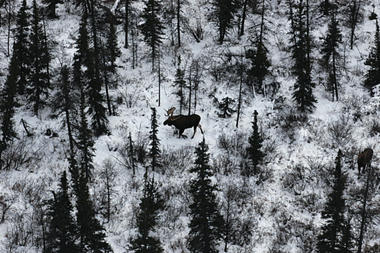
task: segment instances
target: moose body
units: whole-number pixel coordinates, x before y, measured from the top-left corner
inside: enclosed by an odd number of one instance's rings
[[[175,126],[179,131],[179,137],[181,137],[185,129],[190,128],[194,128],[194,132],[192,138],[193,138],[196,132],[197,127],[199,127],[203,135],[203,131],[199,123],[200,123],[201,118],[200,116],[196,114],[188,115],[176,115],[174,116],[172,115],[175,108],[170,108],[172,109],[168,110],[168,114],[169,118],[163,123],[164,125]]]
[[[361,168],[363,168],[363,172],[367,167],[370,167],[371,166],[371,162],[373,155],[373,150],[370,148],[366,148],[364,151],[358,154],[358,160],[357,158],[358,168],[358,172],[360,176]]]

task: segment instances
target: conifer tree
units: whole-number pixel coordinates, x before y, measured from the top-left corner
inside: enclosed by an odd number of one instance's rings
[[[141,27],[141,30],[145,41],[151,49],[152,71],[156,70],[155,69],[155,60],[158,54],[158,47],[162,44],[162,39],[164,26],[160,16],[161,6],[161,0],[144,0],[145,6],[142,16],[143,20]]]
[[[248,167],[246,172],[244,173],[248,176],[251,176],[252,174],[256,175],[260,174],[259,168],[258,167],[262,162],[265,155],[261,150],[262,146],[263,140],[261,133],[259,133],[257,121],[257,116],[258,114],[256,110],[254,112],[254,119],[252,123],[252,127],[253,131],[251,136],[248,138],[249,146],[247,149],[247,154],[250,161],[250,165]]]
[[[150,147],[149,155],[151,159],[151,165],[152,171],[155,171],[155,169],[161,166],[160,162],[160,158],[161,152],[159,147],[160,141],[157,136],[158,132],[158,127],[156,115],[156,108],[151,108],[152,110],[151,123],[151,128],[150,135],[149,137],[151,142],[150,143],[151,149]]]
[[[338,89],[340,85],[339,83],[338,68],[338,62],[340,57],[339,50],[339,46],[342,42],[342,35],[340,31],[338,22],[336,18],[336,10],[333,10],[328,28],[327,35],[323,44],[322,49],[322,63],[328,73],[327,88],[332,94],[332,100],[338,100],[339,98]]]
[[[95,215],[96,215],[93,203],[90,196],[88,186],[88,181],[84,172],[83,168],[79,179],[78,189],[76,193],[77,221],[80,240],[80,248],[81,252],[92,252],[103,253],[112,252],[111,248],[105,240],[105,236],[104,229],[96,218]]]
[[[80,119],[79,126],[77,130],[78,132],[78,137],[77,144],[79,151],[79,164],[80,168],[83,172],[88,181],[92,175],[93,167],[92,159],[94,155],[94,150],[93,145],[94,143],[92,139],[92,131],[88,128],[87,115],[85,111],[86,103],[84,92],[82,87],[81,91],[80,106],[79,112],[80,114]]]
[[[269,69],[271,65],[267,55],[267,49],[264,44],[265,12],[265,2],[266,1],[262,0],[261,20],[260,27],[260,31],[259,36],[255,45],[255,50],[248,50],[246,57],[251,60],[251,67],[248,71],[248,79],[251,85],[254,85],[256,92],[264,94],[265,90],[264,83],[265,77],[270,74]]]
[[[152,235],[156,228],[158,220],[158,215],[160,211],[164,209],[164,201],[159,192],[157,187],[154,182],[154,179],[149,180],[146,174],[145,176],[143,194],[139,207],[139,212],[137,215],[137,225],[138,233],[137,238],[131,240],[131,249],[136,253],[159,253],[164,252],[162,248],[160,240]]]
[[[50,214],[51,218],[49,229],[47,236],[47,242],[46,253],[80,253],[79,248],[77,244],[76,244],[78,237],[76,224],[72,215],[73,209],[70,199],[68,191],[68,184],[66,174],[66,172],[64,171],[61,178],[59,191],[55,195],[55,197],[52,203]]]
[[[29,50],[30,41],[29,40],[29,15],[26,0],[22,0],[22,5],[19,10],[17,14],[16,21],[16,28],[15,41],[13,49],[13,55],[15,63],[17,67],[17,88],[19,94],[24,94],[27,86],[30,71]]]
[[[376,28],[374,44],[367,59],[365,63],[369,68],[367,73],[366,74],[364,84],[365,87],[370,90],[372,96],[373,94],[372,88],[376,85],[380,84],[380,35],[378,21],[376,18]]]
[[[105,114],[106,109],[103,105],[104,99],[101,93],[101,81],[97,75],[95,65],[97,65],[94,59],[95,51],[91,48],[89,48],[89,37],[87,27],[87,20],[88,16],[86,11],[84,11],[81,20],[79,31],[79,36],[76,45],[77,51],[74,57],[74,82],[78,85],[84,85],[88,99],[89,109],[89,113],[92,119],[91,124],[92,129],[94,129],[94,133],[97,137],[102,134],[108,133],[107,125],[108,121]]]
[[[310,54],[309,49],[310,35],[308,31],[308,14],[307,16],[308,6],[301,0],[293,5],[296,9],[296,12],[293,17],[292,11],[291,11],[293,44],[292,49],[292,58],[294,59],[293,72],[296,77],[296,81],[294,85],[293,98],[296,101],[298,110],[303,113],[306,112],[310,112],[315,108],[314,104],[316,100],[313,94],[313,89],[315,85],[311,79],[311,70],[309,54]]]
[[[183,69],[181,69],[181,59],[179,56],[178,61],[178,65],[175,76],[174,86],[175,86],[177,90],[175,93],[178,97],[179,106],[180,112],[181,115],[182,113],[183,107],[185,104],[184,93],[184,89],[186,85],[186,83],[184,79],[185,74]]]
[[[222,237],[224,221],[222,216],[220,215],[215,193],[217,186],[212,184],[210,178],[214,175],[209,164],[209,160],[208,147],[203,139],[196,149],[196,156],[197,156],[194,167],[190,169],[191,174],[195,172],[196,176],[190,183],[190,193],[192,197],[192,201],[190,205],[190,223],[189,225],[190,229],[188,243],[189,250],[193,253],[214,253],[218,252],[216,248],[218,242]]]
[[[231,117],[232,113],[236,112],[237,111],[231,108],[231,107],[235,102],[236,101],[229,97],[226,97],[222,99],[222,100],[218,105],[218,106],[221,111],[221,113],[218,113],[218,116],[224,118]]]
[[[33,0],[32,30],[30,36],[31,41],[30,48],[30,64],[31,62],[30,71],[30,82],[32,86],[28,87],[29,98],[33,104],[33,108],[35,115],[38,115],[38,111],[44,103],[41,97],[43,95],[47,96],[48,92],[48,76],[46,68],[48,64],[49,58],[49,53],[45,43],[45,35],[41,26],[40,11],[37,6],[36,0]]]
[[[350,234],[349,225],[345,217],[346,208],[345,204],[344,193],[346,181],[346,177],[342,171],[342,165],[341,161],[342,157],[342,152],[339,150],[336,160],[335,165],[333,187],[331,193],[329,194],[327,203],[322,213],[322,217],[326,221],[321,230],[321,234],[318,237],[317,250],[321,253],[331,252],[342,253],[346,253],[351,252],[349,248],[351,244]]]
[[[10,62],[9,71],[4,87],[0,97],[1,98],[0,103],[0,110],[2,117],[1,128],[2,134],[2,138],[0,141],[2,143],[2,147],[0,147],[0,153],[6,148],[7,144],[12,138],[16,137],[16,133],[14,129],[14,124],[12,119],[14,115],[14,111],[16,106],[16,98],[15,98],[17,91],[17,86],[16,82],[18,73],[17,72],[18,68],[17,68],[14,55],[13,55]]]
[[[212,4],[213,4],[214,8],[212,14],[217,24],[219,36],[218,41],[221,45],[222,44],[228,31],[228,29],[232,27],[232,22],[237,8],[237,4],[235,0],[213,0]]]

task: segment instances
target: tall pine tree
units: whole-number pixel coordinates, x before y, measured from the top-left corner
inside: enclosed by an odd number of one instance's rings
[[[16,102],[17,84],[16,85],[18,67],[16,64],[14,55],[13,54],[9,67],[9,73],[3,89],[0,95],[1,100],[0,105],[0,110],[2,117],[1,128],[2,134],[2,138],[0,141],[2,143],[0,147],[0,153],[6,148],[7,144],[12,138],[16,137],[16,133],[14,129],[14,124],[12,119],[14,115],[14,111],[16,106]]]
[[[161,245],[160,240],[152,235],[156,228],[158,219],[158,215],[160,211],[164,209],[164,201],[158,191],[157,187],[154,182],[154,179],[149,180],[146,174],[145,177],[143,195],[139,207],[139,211],[136,222],[137,222],[138,234],[136,238],[131,240],[131,249],[136,253],[159,253],[164,252]]]
[[[262,162],[265,155],[261,150],[262,146],[263,139],[258,129],[257,118],[258,113],[255,109],[254,113],[254,119],[252,123],[252,130],[253,128],[252,135],[248,138],[249,146],[247,149],[247,154],[250,161],[250,163],[245,174],[248,176],[255,175],[260,175],[259,166]]]
[[[150,147],[149,155],[151,159],[151,165],[152,171],[155,171],[155,169],[161,166],[160,162],[161,152],[159,147],[160,141],[157,136],[158,132],[158,126],[157,121],[156,108],[152,108],[151,125],[151,129],[149,139],[150,137],[150,143],[151,149]]]
[[[308,7],[303,0],[298,0],[298,2],[290,6],[291,10],[292,35],[293,39],[292,52],[292,57],[294,60],[293,73],[296,77],[296,81],[294,85],[293,98],[297,104],[297,109],[301,112],[311,112],[315,106],[316,100],[313,94],[313,89],[315,85],[311,79],[311,72],[310,59],[308,58],[310,49],[308,45],[310,38],[307,37],[310,36],[308,29]],[[295,12],[293,16],[293,7],[295,7]]]
[[[214,6],[212,14],[213,19],[215,20],[218,28],[219,38],[218,36],[218,41],[221,45],[222,44],[228,31],[228,29],[232,27],[232,23],[237,7],[237,5],[236,0],[213,0],[212,4]]]
[[[212,168],[208,165],[209,161],[208,147],[203,139],[196,149],[196,153],[197,157],[195,162],[195,166],[189,172],[194,173],[197,175],[190,183],[190,189],[189,191],[192,197],[192,202],[190,205],[190,223],[189,225],[190,229],[188,243],[189,250],[193,253],[214,253],[218,252],[216,248],[219,241],[222,237],[224,221],[222,216],[220,215],[215,193],[217,186],[213,185],[210,178],[213,176]]]
[[[324,66],[328,76],[327,79],[327,87],[328,91],[332,93],[332,100],[339,100],[339,96],[338,89],[340,85],[339,83],[338,62],[340,58],[339,50],[339,46],[342,42],[342,36],[336,16],[337,11],[334,9],[331,14],[331,19],[328,28],[327,35],[323,44],[322,49],[322,66]]]
[[[33,0],[32,31],[31,29],[30,39],[31,41],[29,53],[31,66],[30,67],[30,87],[28,87],[29,100],[33,103],[33,110],[36,116],[38,114],[39,110],[44,103],[42,99],[43,95],[47,96],[49,86],[48,75],[46,67],[50,58],[47,46],[45,42],[46,38],[44,32],[42,28],[40,16],[40,11],[37,5],[36,0]]]
[[[92,252],[103,253],[112,252],[111,248],[105,240],[105,236],[104,229],[96,218],[96,215],[93,203],[90,196],[88,186],[88,182],[82,168],[82,172],[79,178],[78,188],[76,192],[77,219],[80,241],[80,248],[81,252]]]
[[[30,14],[28,13],[28,9],[27,5],[26,0],[23,0],[22,5],[19,10],[16,19],[16,29],[15,40],[13,50],[13,55],[15,63],[15,66],[17,66],[17,88],[19,94],[24,94],[29,80],[30,67],[29,44],[30,46],[29,35],[29,20]]]
[[[73,209],[70,199],[68,191],[69,189],[66,174],[66,172],[64,171],[61,178],[59,191],[55,194],[55,198],[52,202],[50,214],[51,217],[50,224],[46,239],[47,241],[46,253],[80,253],[79,248],[77,244],[76,244],[78,237],[76,224],[72,215]]]
[[[142,16],[143,22],[140,28],[144,36],[145,41],[151,49],[152,71],[156,70],[155,69],[155,60],[159,52],[158,49],[162,42],[162,37],[164,34],[163,32],[164,26],[160,16],[160,12],[162,9],[160,0],[145,0],[145,7]]]
[[[372,96],[373,94],[372,88],[376,85],[380,84],[380,36],[378,20],[376,18],[376,28],[374,44],[368,57],[365,63],[369,68],[367,73],[366,74],[364,84],[365,87],[370,90]]]
[[[175,76],[174,87],[175,85],[176,91],[175,93],[178,97],[178,101],[180,110],[180,114],[182,114],[183,107],[185,106],[184,91],[186,84],[185,80],[184,79],[185,73],[183,69],[181,69],[181,58],[179,55],[178,60],[178,65]]]
[[[344,194],[346,181],[346,177],[342,171],[342,165],[341,161],[342,157],[342,153],[339,149],[335,164],[333,187],[331,193],[329,194],[327,203],[322,213],[322,217],[326,221],[321,230],[321,233],[318,237],[317,250],[321,253],[331,252],[332,253],[346,253],[351,252],[350,250],[351,244],[350,227],[345,217],[346,209]]]

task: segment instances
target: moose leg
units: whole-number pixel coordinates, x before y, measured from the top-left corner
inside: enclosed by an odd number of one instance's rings
[[[197,126],[194,126],[194,132],[192,137],[190,138],[193,139],[194,138],[196,131]]]
[[[201,131],[202,134],[204,134],[204,132],[200,124],[198,126]]]
[[[184,131],[184,129],[180,129],[179,132],[179,139],[181,137]]]

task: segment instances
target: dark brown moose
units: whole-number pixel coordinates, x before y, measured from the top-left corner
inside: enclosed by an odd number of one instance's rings
[[[363,171],[369,167],[371,166],[371,162],[373,155],[373,150],[370,148],[366,148],[365,150],[358,154],[357,164],[358,162],[358,172],[360,176],[361,168],[363,168]]]
[[[177,115],[173,116],[173,113],[175,109],[175,107],[171,107],[167,112],[168,119],[163,123],[164,125],[175,126],[179,131],[179,138],[183,136],[182,135],[185,129],[194,127],[194,132],[192,137],[190,138],[193,138],[196,132],[198,126],[201,131],[203,135],[203,131],[200,124],[199,123],[201,119],[200,115],[195,114],[189,115]]]

